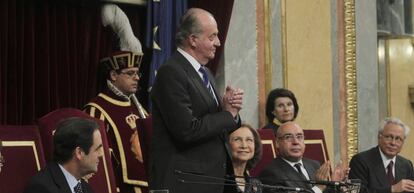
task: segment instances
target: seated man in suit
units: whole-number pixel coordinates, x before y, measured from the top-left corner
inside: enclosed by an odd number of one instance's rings
[[[300,188],[317,193],[319,193],[325,190],[326,186],[321,185],[313,186],[307,180],[313,180],[322,181],[330,179],[330,163],[326,162],[321,166],[317,161],[305,158],[303,156],[305,149],[304,138],[305,138],[303,130],[299,125],[293,122],[286,122],[279,127],[277,131],[276,145],[279,151],[279,155],[258,175],[263,184],[289,187]],[[337,166],[332,176],[332,180],[338,181],[346,178],[347,168],[345,169]],[[266,193],[275,192],[270,188],[264,188],[262,192]]]
[[[397,118],[387,118],[382,121],[378,131],[378,146],[372,148],[366,151],[358,153],[351,159],[350,166],[351,170],[349,176],[352,179],[360,179],[362,184],[361,189],[361,193],[380,193],[403,192],[414,192],[414,173],[412,161],[406,159],[398,154],[402,148],[405,140],[409,132],[410,128]]]
[[[59,123],[55,132],[53,141],[54,143],[53,160],[55,161],[48,165],[34,176],[26,187],[24,193],[55,193],[59,192],[76,193],[91,193],[93,192],[88,183],[84,181],[81,177],[91,173],[96,173],[98,168],[99,158],[103,155],[102,142],[98,124],[92,120],[83,118],[77,118],[69,118]]]

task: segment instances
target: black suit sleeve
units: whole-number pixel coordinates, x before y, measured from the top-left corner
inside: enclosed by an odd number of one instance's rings
[[[369,180],[373,178],[375,178],[375,176],[370,176],[373,174],[370,172],[369,165],[370,163],[366,162],[362,156],[358,154],[351,159],[350,163],[350,167],[351,169],[349,174],[349,178],[352,179],[360,179],[361,181],[361,185],[360,192],[363,193],[391,193],[391,188],[390,186],[374,187],[373,185],[369,185],[370,181]]]
[[[234,120],[230,112],[222,111],[210,112],[211,107],[204,102],[199,92],[192,83],[191,77],[181,68],[173,68],[172,65],[164,65],[158,72],[156,81],[151,94],[154,103],[161,113],[164,123],[175,140],[185,144],[196,143],[194,142],[205,141],[221,134],[228,129],[233,129],[237,128],[237,124]]]

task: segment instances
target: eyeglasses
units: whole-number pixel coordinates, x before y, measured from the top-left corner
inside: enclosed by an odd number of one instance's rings
[[[141,78],[142,77],[142,73],[141,73],[138,71],[127,71],[125,72],[120,72],[120,74],[124,74],[128,76],[130,78],[135,78],[133,77],[138,76],[138,78]]]
[[[405,137],[403,138],[399,136],[388,135],[380,134],[380,136],[382,136],[385,141],[390,142],[394,141],[395,139],[395,142],[399,143],[403,143],[405,139]]]
[[[301,142],[304,141],[304,135],[302,134],[295,134],[297,135],[290,134],[286,134],[280,137],[278,137],[278,139],[290,142],[293,142],[295,139]]]

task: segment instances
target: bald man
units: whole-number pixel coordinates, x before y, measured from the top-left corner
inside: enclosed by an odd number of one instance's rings
[[[276,143],[279,153],[278,157],[273,160],[259,175],[259,177],[263,184],[291,187],[296,187],[309,190],[317,193],[334,191],[321,185],[314,186],[304,181],[311,180],[315,180],[319,181],[328,180],[330,176],[330,162],[325,162],[321,167],[320,163],[315,160],[308,159],[303,157],[305,150],[305,145],[304,140],[305,138],[303,130],[297,123],[291,122],[285,122],[278,128],[276,136]],[[345,178],[345,169],[337,167],[340,171],[335,171],[332,180],[340,180]],[[267,193],[275,192],[269,188],[264,188],[262,192]]]

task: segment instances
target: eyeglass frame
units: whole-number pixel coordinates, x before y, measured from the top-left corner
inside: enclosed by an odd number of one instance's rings
[[[142,74],[139,70],[133,71],[132,70],[130,71],[124,72],[120,71],[119,74],[122,74],[127,75],[128,78],[135,78],[133,77],[138,76],[139,80],[142,76]]]
[[[401,138],[400,136],[386,135],[385,135],[382,133],[378,134],[386,141],[390,142],[395,141],[396,143],[400,143],[400,144],[404,143],[405,139],[405,136]]]
[[[290,133],[286,134],[282,135],[284,136],[276,137],[280,140],[288,141],[289,142],[293,142],[295,139],[301,142],[303,142],[305,139],[305,137],[303,133],[299,133],[295,135]]]

